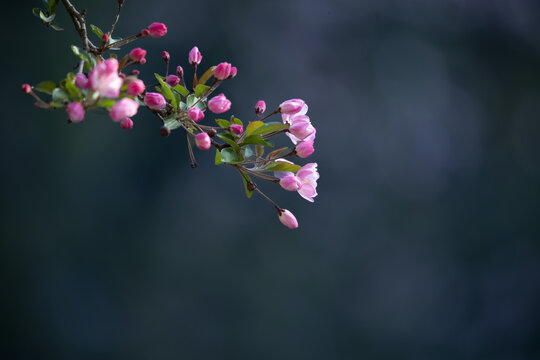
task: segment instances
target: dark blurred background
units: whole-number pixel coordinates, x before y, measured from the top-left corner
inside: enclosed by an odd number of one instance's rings
[[[251,120],[255,102],[263,98],[271,109],[287,98],[304,98],[310,106],[309,115],[318,130],[315,155],[301,162],[317,161],[321,175],[315,205],[272,184],[260,184],[265,192],[296,215],[301,226],[293,232],[280,224],[274,209],[258,196],[246,200],[239,174],[226,166],[213,166],[213,152],[196,151],[199,169],[190,169],[183,133],[175,132],[165,140],[158,135],[159,121],[143,109],[135,118],[133,131],[124,131],[104,114],[90,113],[82,124],[67,125],[64,110],[49,112],[32,107],[33,100],[19,92],[22,82],[59,81],[77,62],[68,45],[80,43],[63,8],[58,9],[58,20],[67,30],[59,33],[47,28],[30,13],[41,1],[3,2],[1,161],[1,359],[539,359],[540,347],[540,3],[534,0],[284,1],[126,1],[116,35],[129,36],[157,20],[166,23],[170,32],[160,39],[146,38],[124,49],[140,46],[148,50],[142,78],[151,83],[153,72],[164,72],[160,51],[169,50],[173,65],[187,66],[187,52],[196,44],[201,50],[205,67],[226,60],[239,67],[238,76],[221,88],[233,102],[233,113],[245,121]],[[73,1],[80,8],[86,8],[88,22],[107,30],[115,17],[116,1]]]

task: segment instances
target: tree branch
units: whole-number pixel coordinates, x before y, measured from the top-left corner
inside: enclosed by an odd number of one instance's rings
[[[75,28],[81,39],[83,48],[85,51],[93,53],[99,56],[99,51],[97,47],[89,40],[87,33],[86,23],[84,17],[84,10],[82,14],[76,10],[69,0],[61,0],[64,6],[69,14],[71,18]]]

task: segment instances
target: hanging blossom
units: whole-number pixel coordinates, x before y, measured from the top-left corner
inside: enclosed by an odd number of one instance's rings
[[[299,227],[296,216],[289,210],[282,208],[263,192],[255,180],[278,184],[287,191],[296,191],[303,198],[312,203],[317,195],[318,166],[314,161],[301,166],[291,160],[309,158],[314,152],[316,130],[307,114],[308,106],[303,99],[287,99],[267,113],[267,104],[263,99],[255,102],[253,118],[245,122],[231,114],[232,102],[224,92],[214,93],[222,84],[238,75],[238,68],[228,61],[222,61],[199,73],[203,55],[196,45],[187,54],[188,71],[176,64],[175,73],[168,73],[172,60],[169,52],[165,50],[160,53],[165,65],[164,72],[145,81],[150,84],[158,83],[147,88],[142,78],[140,69],[146,62],[147,51],[141,47],[131,47],[122,54],[123,47],[139,39],[164,37],[168,31],[167,26],[157,21],[130,36],[120,37],[113,35],[124,1],[118,0],[118,10],[115,22],[106,32],[93,25],[90,30],[98,37],[90,40],[85,17],[69,0],[61,0],[81,38],[82,48],[75,45],[71,47],[80,65],[60,81],[45,81],[33,86],[24,83],[21,90],[36,100],[35,106],[45,109],[65,109],[68,123],[83,123],[88,111],[106,110],[113,122],[119,123],[121,128],[127,130],[134,128],[133,118],[144,108],[160,121],[159,135],[167,137],[174,131],[183,131],[192,169],[197,167],[193,145],[202,151],[215,148],[215,164],[229,166],[239,174],[247,196],[251,197],[254,191],[265,199],[276,209],[280,223],[291,229]],[[47,1],[45,9],[35,9],[34,13],[51,29],[61,29],[55,22],[57,1]],[[288,135],[294,146],[274,150],[271,139],[282,134]],[[266,121],[274,115],[282,117],[277,121]],[[45,101],[37,92],[50,96]],[[188,76],[190,66],[192,70],[192,77]],[[114,48],[116,55],[109,55]]]

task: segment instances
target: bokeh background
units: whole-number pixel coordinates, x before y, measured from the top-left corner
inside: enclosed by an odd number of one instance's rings
[[[2,100],[0,129],[1,169],[1,359],[539,359],[540,355],[540,7],[539,1],[434,0],[152,1],[127,0],[116,34],[127,36],[158,20],[170,28],[165,38],[144,39],[134,44],[149,50],[142,79],[152,81],[152,72],[164,72],[160,51],[169,50],[173,64],[187,67],[187,53],[195,44],[202,50],[204,66],[228,60],[239,68],[238,76],[222,88],[233,103],[233,114],[250,121],[256,100],[264,99],[271,108],[286,99],[300,97],[309,102],[311,119],[317,128],[316,153],[308,160],[318,162],[321,176],[315,205],[272,184],[261,184],[263,191],[296,214],[301,226],[293,232],[280,224],[273,208],[258,196],[246,200],[239,175],[225,166],[213,166],[213,152],[196,151],[199,169],[190,169],[184,135],[178,131],[165,140],[158,135],[159,121],[143,110],[135,119],[135,128],[127,133],[104,114],[89,114],[82,124],[67,125],[65,112],[34,109],[32,99],[20,93],[20,84],[61,79],[77,63],[68,46],[80,43],[63,8],[57,19],[67,30],[59,33],[46,28],[30,12],[40,1],[3,2]],[[87,11],[88,22],[107,29],[114,17],[116,1],[80,1],[74,3]]]

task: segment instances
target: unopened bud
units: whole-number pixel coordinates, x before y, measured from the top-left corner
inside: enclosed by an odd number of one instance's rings
[[[211,146],[211,140],[209,136],[206,132],[198,133],[195,137],[195,141],[198,148],[202,150],[208,150]]]
[[[232,68],[231,66],[231,71],[229,77],[230,78],[234,78],[237,74],[237,67],[233,66]]]
[[[169,75],[166,77],[166,81],[169,86],[174,87],[179,84],[180,80],[180,79],[178,76],[174,75]]]
[[[124,129],[129,130],[133,128],[133,121],[129,118],[125,117],[127,118],[122,119],[120,123],[121,124],[121,128]]]
[[[257,102],[255,106],[255,112],[257,115],[261,115],[265,112],[266,108],[266,104],[265,101],[261,100]]]
[[[183,68],[181,66],[177,66],[176,71],[178,76],[181,78],[183,77]]]
[[[142,29],[144,30],[141,30],[140,35],[142,37],[148,37],[146,36],[150,35],[150,30],[146,29]]]
[[[164,126],[162,126],[159,131],[160,135],[160,136],[164,137],[164,138],[169,136],[171,132],[171,131],[168,127]]]
[[[195,46],[190,50],[188,58],[190,64],[192,65],[196,65],[200,64],[201,60],[202,60],[202,56],[197,46]]]
[[[211,129],[206,130],[206,133],[212,138],[216,136],[217,135],[217,131],[215,129],[211,128]]]
[[[153,37],[160,37],[164,36],[167,32],[167,27],[162,23],[152,23],[148,28],[149,32],[149,36],[150,35]]]
[[[230,126],[230,130],[233,134],[240,135],[243,133],[243,126],[238,124],[234,124]]]
[[[140,71],[135,69],[136,70],[132,70],[131,75],[139,75],[140,73]]]
[[[170,55],[167,51],[163,51],[162,53],[162,57],[165,62],[168,63],[170,60]]]
[[[28,84],[24,84],[23,83],[22,88],[23,93],[28,94],[32,91],[31,88],[32,87]]]
[[[109,39],[109,35],[106,33],[105,32],[102,36],[102,41],[104,44],[108,43]]]

